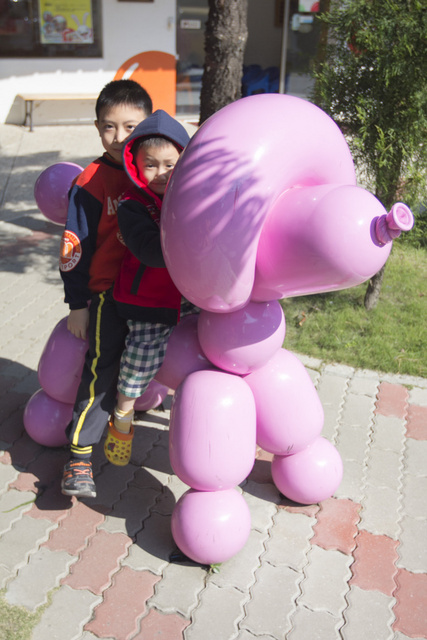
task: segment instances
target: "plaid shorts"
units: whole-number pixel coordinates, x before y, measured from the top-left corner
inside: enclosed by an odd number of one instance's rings
[[[119,378],[117,388],[120,393],[131,398],[139,398],[145,391],[159,370],[164,360],[169,339],[174,327],[159,323],[142,322],[134,320],[128,320],[129,332],[126,339],[125,349],[121,357]],[[196,307],[184,299],[181,308],[181,318],[199,311]]]

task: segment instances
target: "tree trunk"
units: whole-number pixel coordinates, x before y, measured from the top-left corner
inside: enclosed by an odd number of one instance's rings
[[[241,87],[243,68],[243,58],[248,34],[247,27],[247,10],[248,0],[209,0],[209,13],[205,33],[205,59],[201,93],[200,124],[221,108],[241,97]]]
[[[369,311],[376,307],[379,300],[384,274],[385,268],[385,264],[379,272],[374,275],[370,280],[365,294],[364,303],[365,308]]]

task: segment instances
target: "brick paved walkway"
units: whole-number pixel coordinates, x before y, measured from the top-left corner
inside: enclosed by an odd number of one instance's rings
[[[169,640],[402,640],[427,637],[427,380],[384,375],[302,358],[318,390],[325,412],[324,435],[336,445],[344,461],[344,478],[334,497],[312,506],[298,506],[285,500],[272,484],[268,454],[260,450],[252,472],[241,487],[252,514],[252,533],[244,549],[215,574],[193,563],[170,561],[175,548],[169,528],[173,506],[187,488],[173,473],[168,460],[168,423],[171,395],[165,400],[165,410],[146,413],[137,430],[131,464],[124,468],[113,467],[104,459],[101,442],[94,455],[98,498],[81,502],[61,495],[59,488],[66,451],[45,448],[32,441],[23,429],[23,410],[30,396],[40,387],[37,377],[38,360],[54,325],[67,314],[57,267],[57,257],[61,227],[48,222],[38,211],[31,194],[36,177],[47,165],[66,160],[85,165],[101,150],[93,127],[39,127],[31,134],[18,127],[0,125],[0,186],[2,193],[0,216],[0,347],[0,584],[8,603],[23,606],[31,612],[44,608],[31,640],[153,640],[160,637]]]

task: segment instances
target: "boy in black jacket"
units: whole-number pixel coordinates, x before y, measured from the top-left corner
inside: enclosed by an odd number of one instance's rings
[[[182,314],[195,313],[196,308],[181,297],[166,268],[160,242],[160,220],[162,200],[169,178],[181,152],[190,139],[183,126],[161,109],[151,116],[139,124],[126,143],[123,150],[124,167],[133,183],[132,187],[119,204],[118,211],[118,222],[127,250],[113,292],[119,311],[128,321],[129,331],[126,340],[126,347],[121,360],[116,407],[109,428],[104,448],[107,459],[115,465],[126,465],[130,458],[133,433],[132,423],[135,400],[142,395],[162,364],[171,332]]]
[[[91,460],[93,445],[100,441],[115,403],[117,378],[127,330],[126,321],[117,313],[116,304],[112,296],[112,287],[118,273],[125,250],[117,222],[117,205],[131,184],[122,164],[122,150],[124,142],[138,124],[152,112],[152,101],[146,90],[133,80],[119,80],[108,83],[101,92],[96,103],[96,124],[105,152],[102,156],[88,165],[78,177],[70,193],[67,222],[63,233],[60,255],[60,272],[64,283],[65,301],[69,305],[68,328],[76,337],[84,338],[88,335],[89,346],[71,422],[67,430],[70,443],[71,459],[65,466],[61,486],[63,494],[83,497],[96,497],[96,488],[93,479]]]

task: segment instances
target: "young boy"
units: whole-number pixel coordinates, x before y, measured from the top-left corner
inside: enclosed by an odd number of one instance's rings
[[[125,169],[133,183],[133,187],[120,202],[118,209],[119,227],[128,250],[125,255],[113,292],[119,311],[128,320],[129,332],[126,339],[126,348],[122,356],[119,376],[117,404],[109,428],[104,448],[107,459],[114,464],[123,465],[129,463],[133,433],[132,423],[135,400],[144,392],[163,362],[169,337],[180,316],[197,311],[195,307],[183,299],[172,281],[166,268],[161,248],[159,223],[162,201],[169,178],[182,150],[190,139],[183,126],[161,109],[139,124],[124,146],[123,155]]]
[[[96,125],[105,153],[86,168],[78,177],[70,192],[68,215],[62,239],[60,257],[60,272],[64,283],[65,299],[70,309],[67,326],[76,337],[83,338],[88,334],[89,346],[71,422],[66,431],[70,442],[71,459],[65,466],[61,487],[64,494],[82,497],[96,497],[91,464],[92,447],[100,440],[115,403],[117,378],[127,330],[127,324],[118,313],[112,294],[112,285],[118,273],[125,250],[117,221],[117,205],[131,184],[122,164],[122,149],[124,142],[138,124],[152,113],[152,101],[147,92],[136,82],[129,80],[119,80],[108,83],[101,92],[96,103]]]

